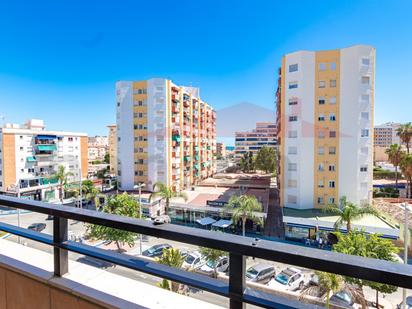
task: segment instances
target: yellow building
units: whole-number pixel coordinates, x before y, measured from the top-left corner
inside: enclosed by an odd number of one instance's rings
[[[117,175],[117,126],[113,124],[107,126],[109,130],[108,139],[109,148],[110,164],[110,174]]]
[[[277,96],[277,121],[280,158],[278,183],[280,190],[280,202],[282,206],[301,209],[320,208],[328,204],[335,204],[345,195],[349,201],[360,204],[371,202],[372,194],[373,148],[373,123],[375,48],[368,46],[358,45],[347,48],[315,52],[309,51],[299,51],[284,56],[279,74]]]
[[[160,182],[172,187],[178,191],[197,183],[201,180],[211,176],[216,170],[215,162],[216,148],[216,113],[212,107],[200,99],[199,88],[178,86],[170,80],[159,78],[154,78],[143,81],[119,81],[116,85],[117,111],[118,174],[119,188],[125,190],[132,190],[137,183],[146,183],[146,190],[152,190],[155,183]]]

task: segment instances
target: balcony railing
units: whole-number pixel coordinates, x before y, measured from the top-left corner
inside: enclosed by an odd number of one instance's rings
[[[319,308],[319,307],[287,298],[248,288],[245,283],[245,260],[247,256],[348,276],[392,285],[412,289],[412,266],[385,261],[308,248],[279,242],[268,241],[170,224],[160,225],[155,225],[147,221],[93,211],[64,206],[58,206],[36,201],[28,201],[6,196],[0,196],[0,205],[17,208],[53,216],[53,235],[36,232],[23,228],[0,222],[0,230],[22,237],[46,244],[54,247],[54,275],[61,276],[68,272],[68,251],[74,252],[113,263],[134,270],[170,280],[230,298],[230,308],[244,308],[245,303],[251,304],[268,308]],[[98,248],[68,240],[68,219],[109,227],[189,244],[217,249],[228,252],[230,261],[229,278],[227,282],[163,265],[138,258]]]

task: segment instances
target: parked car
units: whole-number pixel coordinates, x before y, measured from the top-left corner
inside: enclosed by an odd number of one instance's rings
[[[195,251],[187,254],[183,263],[182,268],[187,270],[188,269],[195,269],[201,267],[206,262],[204,257],[202,256],[200,252],[196,251]]]
[[[171,222],[171,218],[167,215],[160,215],[162,216],[158,216],[153,219],[153,224],[158,225],[162,224],[169,223]]]
[[[354,305],[355,303],[351,294],[346,291],[343,290],[334,294],[330,297],[330,304],[341,308],[354,308]]]
[[[228,270],[229,266],[229,261],[228,257],[224,256],[225,257],[220,257],[216,262],[209,260],[203,265],[199,268],[196,271],[202,274],[209,275],[209,276],[213,275],[214,271],[221,272],[225,272]]]
[[[143,256],[152,257],[158,257],[162,256],[163,252],[163,250],[172,248],[172,246],[168,244],[158,244],[160,245],[155,245],[151,247],[144,251],[142,252]]]
[[[29,231],[30,230],[34,230],[33,231],[39,232],[43,231],[46,227],[46,224],[44,223],[34,223],[28,226]]]
[[[257,264],[249,268],[246,272],[246,281],[252,282],[256,282],[265,284],[269,282],[276,274],[276,271],[274,266],[269,264],[265,264],[261,263],[262,264]]]
[[[298,290],[299,289],[303,289],[307,280],[304,275],[302,271],[296,268],[292,267],[288,267],[268,282],[268,286],[277,289],[292,291]]]

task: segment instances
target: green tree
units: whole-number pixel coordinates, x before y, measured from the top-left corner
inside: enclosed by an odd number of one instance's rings
[[[254,170],[255,168],[255,162],[254,157],[252,152],[249,152],[244,154],[240,161],[240,167],[242,171],[248,173]]]
[[[403,157],[403,153],[400,145],[396,144],[393,144],[385,151],[388,156],[389,161],[394,165],[395,169],[395,179],[396,189],[398,189],[398,167]]]
[[[256,156],[255,162],[256,168],[260,170],[265,171],[265,173],[272,173],[275,171],[276,165],[276,154],[274,149],[266,146],[263,146],[258,152]]]
[[[337,229],[344,224],[346,224],[346,228],[349,233],[352,229],[352,222],[357,219],[359,219],[368,214],[372,215],[376,215],[377,211],[372,207],[368,205],[362,206],[361,207],[353,203],[347,201],[346,197],[342,197],[340,200],[340,206],[334,204],[326,206],[324,209],[325,212],[329,212],[338,216],[338,218],[334,225],[336,230]]]
[[[362,231],[355,230],[347,234],[343,234],[339,232],[334,233],[338,239],[338,243],[333,246],[333,251],[347,254],[396,262],[395,256],[399,249],[390,240],[381,238],[376,234],[371,234],[369,235]],[[393,293],[397,290],[397,287],[385,284],[354,278],[345,278],[345,280],[354,284],[360,287],[368,286],[376,291],[376,305],[378,309],[379,307],[378,297],[380,292],[388,294]]]
[[[178,192],[174,191],[172,187],[168,187],[162,183],[158,182],[154,184],[153,188],[154,192],[151,194],[149,199],[151,200],[152,198],[159,197],[165,201],[165,212],[167,215],[169,210],[170,204],[170,200],[173,198],[182,197],[186,202],[188,198],[186,193],[184,192]]]
[[[99,179],[104,179],[106,174],[107,174],[108,170],[107,168],[103,168],[103,169],[97,171],[96,173],[96,177]]]
[[[412,137],[412,124],[411,122],[407,122],[409,123],[403,124],[397,129],[397,134],[400,138],[401,142],[405,144],[407,149],[407,153],[409,154],[410,152],[410,148]]]
[[[404,155],[400,163],[400,168],[402,172],[402,173],[407,181],[408,186],[407,184],[406,197],[412,198],[412,154],[407,154],[405,155]]]
[[[204,256],[206,260],[211,262],[214,265],[216,265],[220,257],[224,256],[227,254],[226,252],[221,250],[203,247],[200,247],[199,250],[200,253]],[[215,266],[213,273],[213,277],[216,278],[217,278],[217,270]]]
[[[162,257],[157,258],[157,262],[161,264],[176,268],[181,268],[184,261],[184,258],[181,253],[178,249],[171,248],[163,250]],[[180,284],[172,281],[169,284],[169,280],[165,279],[163,279],[161,283],[158,286],[165,289],[170,290],[174,292],[178,292],[179,290]]]
[[[103,162],[107,164],[110,164],[110,155],[111,154],[107,153],[104,155],[104,159]]]
[[[244,195],[238,196],[234,195],[230,197],[227,205],[224,209],[224,211],[230,211],[232,219],[235,223],[242,222],[242,235],[245,236],[245,228],[247,219],[256,221],[257,219],[255,212],[262,211],[262,207],[261,203],[257,200],[255,196],[248,195]]]
[[[63,203],[64,193],[64,187],[67,186],[68,182],[68,178],[74,174],[70,172],[66,172],[66,170],[64,166],[63,165],[59,165],[56,173],[50,178],[57,180],[58,184],[59,196],[61,203]]]
[[[109,227],[99,225],[91,224],[87,224],[87,232],[90,237],[96,239],[102,240],[106,240],[110,243],[114,242],[116,245],[119,251],[121,251],[124,244],[128,244],[131,248],[135,242],[136,234],[134,233]],[[139,218],[139,205],[135,198],[130,195],[124,193],[120,195],[115,195],[108,197],[107,202],[103,207],[102,211],[106,213],[124,216],[134,218]]]

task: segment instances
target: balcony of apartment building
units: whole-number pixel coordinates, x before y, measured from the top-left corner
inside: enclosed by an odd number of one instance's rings
[[[37,135],[36,137],[35,135],[34,141],[35,145],[55,145],[56,143],[57,136],[53,135]]]

